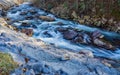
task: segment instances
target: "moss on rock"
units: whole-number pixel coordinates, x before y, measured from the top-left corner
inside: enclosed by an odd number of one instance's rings
[[[13,61],[13,60],[10,54],[0,52],[0,75],[9,75],[10,71],[11,71],[17,67],[17,63]]]

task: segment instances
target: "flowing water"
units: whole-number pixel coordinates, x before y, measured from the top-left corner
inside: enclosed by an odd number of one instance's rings
[[[56,16],[41,9],[39,9],[35,7],[31,6],[28,4],[22,4],[19,6],[12,7],[9,11],[8,9],[7,17],[11,19],[13,21],[12,25],[17,27],[18,28],[32,28],[34,32],[34,33],[33,37],[37,39],[40,39],[47,43],[53,44],[57,47],[61,48],[65,48],[71,51],[78,52],[81,50],[89,50],[93,52],[95,56],[103,57],[117,60],[120,60],[120,49],[119,47],[114,51],[107,50],[103,48],[98,48],[94,46],[79,44],[80,45],[73,43],[72,43],[68,40],[66,40],[64,39],[62,34],[58,31],[55,29],[59,27],[78,29],[76,30],[83,30],[87,32],[92,32],[98,30],[106,37],[109,39],[120,39],[120,34],[115,33],[113,32],[109,32],[102,30],[96,28],[90,27],[83,25],[77,23],[72,21],[66,20],[56,17]],[[37,15],[49,16],[55,18],[55,21],[49,22],[51,21],[44,21],[40,19],[34,18],[35,19],[30,19],[26,20],[25,17],[32,16],[36,16],[34,15],[38,16]],[[34,10],[38,12],[36,14],[32,14],[29,12],[28,11],[26,15],[22,15],[21,17],[20,13],[23,12],[27,11],[30,10]],[[27,22],[30,23],[30,26],[21,26],[21,22],[25,21]],[[63,23],[62,25],[58,23],[61,23],[59,22]],[[44,33],[47,32],[47,34]]]

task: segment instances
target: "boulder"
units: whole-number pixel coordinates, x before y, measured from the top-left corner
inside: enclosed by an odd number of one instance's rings
[[[92,35],[92,39],[101,38],[105,37],[103,36],[105,35],[101,35],[103,34],[97,30],[93,32]]]
[[[26,34],[27,35],[31,37],[33,34],[33,29],[22,29],[21,32]]]
[[[106,40],[104,37],[104,35],[97,30],[92,33],[92,38],[93,44],[99,47],[102,47],[107,49],[114,50],[115,48],[110,41]]]
[[[116,48],[108,41],[103,39],[97,38],[98,39],[94,39],[93,42],[96,46],[106,48],[104,49],[114,50]]]
[[[79,33],[77,37],[73,40],[74,42],[79,43],[87,44],[91,43],[91,39],[89,35],[85,33]]]
[[[63,32],[63,37],[68,40],[71,40],[75,38],[78,34],[76,31],[72,30],[68,30],[68,31]]]
[[[68,28],[63,27],[59,27],[55,29],[60,32],[64,32],[68,30]]]

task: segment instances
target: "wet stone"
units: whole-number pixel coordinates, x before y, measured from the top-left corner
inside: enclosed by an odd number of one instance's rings
[[[60,32],[64,32],[68,30],[68,28],[63,27],[59,27],[55,29],[58,30]]]
[[[33,29],[22,29],[21,32],[27,34],[25,35],[32,36],[33,34]]]
[[[78,35],[73,41],[77,43],[90,44],[91,43],[91,39],[89,35],[85,33],[81,33],[83,32],[79,33]]]
[[[102,39],[94,39],[93,42],[96,46],[100,47],[111,50],[115,50],[115,47],[109,42]]]
[[[40,19],[46,21],[55,21],[55,19],[51,17],[47,16],[39,16]]]
[[[72,30],[68,30],[68,31],[63,32],[63,37],[68,40],[72,40],[73,39],[78,35],[76,31]]]

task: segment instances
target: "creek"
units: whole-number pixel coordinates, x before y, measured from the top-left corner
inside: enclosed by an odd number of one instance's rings
[[[116,50],[108,50],[104,48],[99,47],[91,45],[90,43],[86,45],[87,44],[75,43],[70,40],[68,40],[64,38],[62,33],[58,30],[56,29],[60,28],[63,29],[76,30],[77,32],[82,31],[90,34],[91,33],[96,32],[94,31],[99,31],[105,37],[109,40],[118,40],[114,42],[119,42],[120,40],[120,34],[118,34],[114,32],[110,32],[96,28],[85,26],[87,25],[82,25],[76,22],[59,18],[52,14],[41,9],[39,9],[28,4],[22,4],[19,6],[15,6],[8,10],[7,13],[7,18],[9,18],[13,26],[17,27],[19,29],[27,28],[28,29],[33,29],[33,33],[34,33],[32,37],[38,39],[40,39],[45,42],[51,44],[55,45],[57,47],[67,49],[74,52],[79,52],[81,50],[89,50],[93,52],[93,54],[97,57],[101,57],[116,60],[120,60],[120,47],[119,43],[115,49]],[[38,19],[38,16],[45,16],[53,18],[55,20],[50,21],[41,19]],[[83,32],[84,39],[82,40],[88,41],[90,40],[88,36],[84,35],[84,33]],[[23,24],[24,22],[24,26]]]

